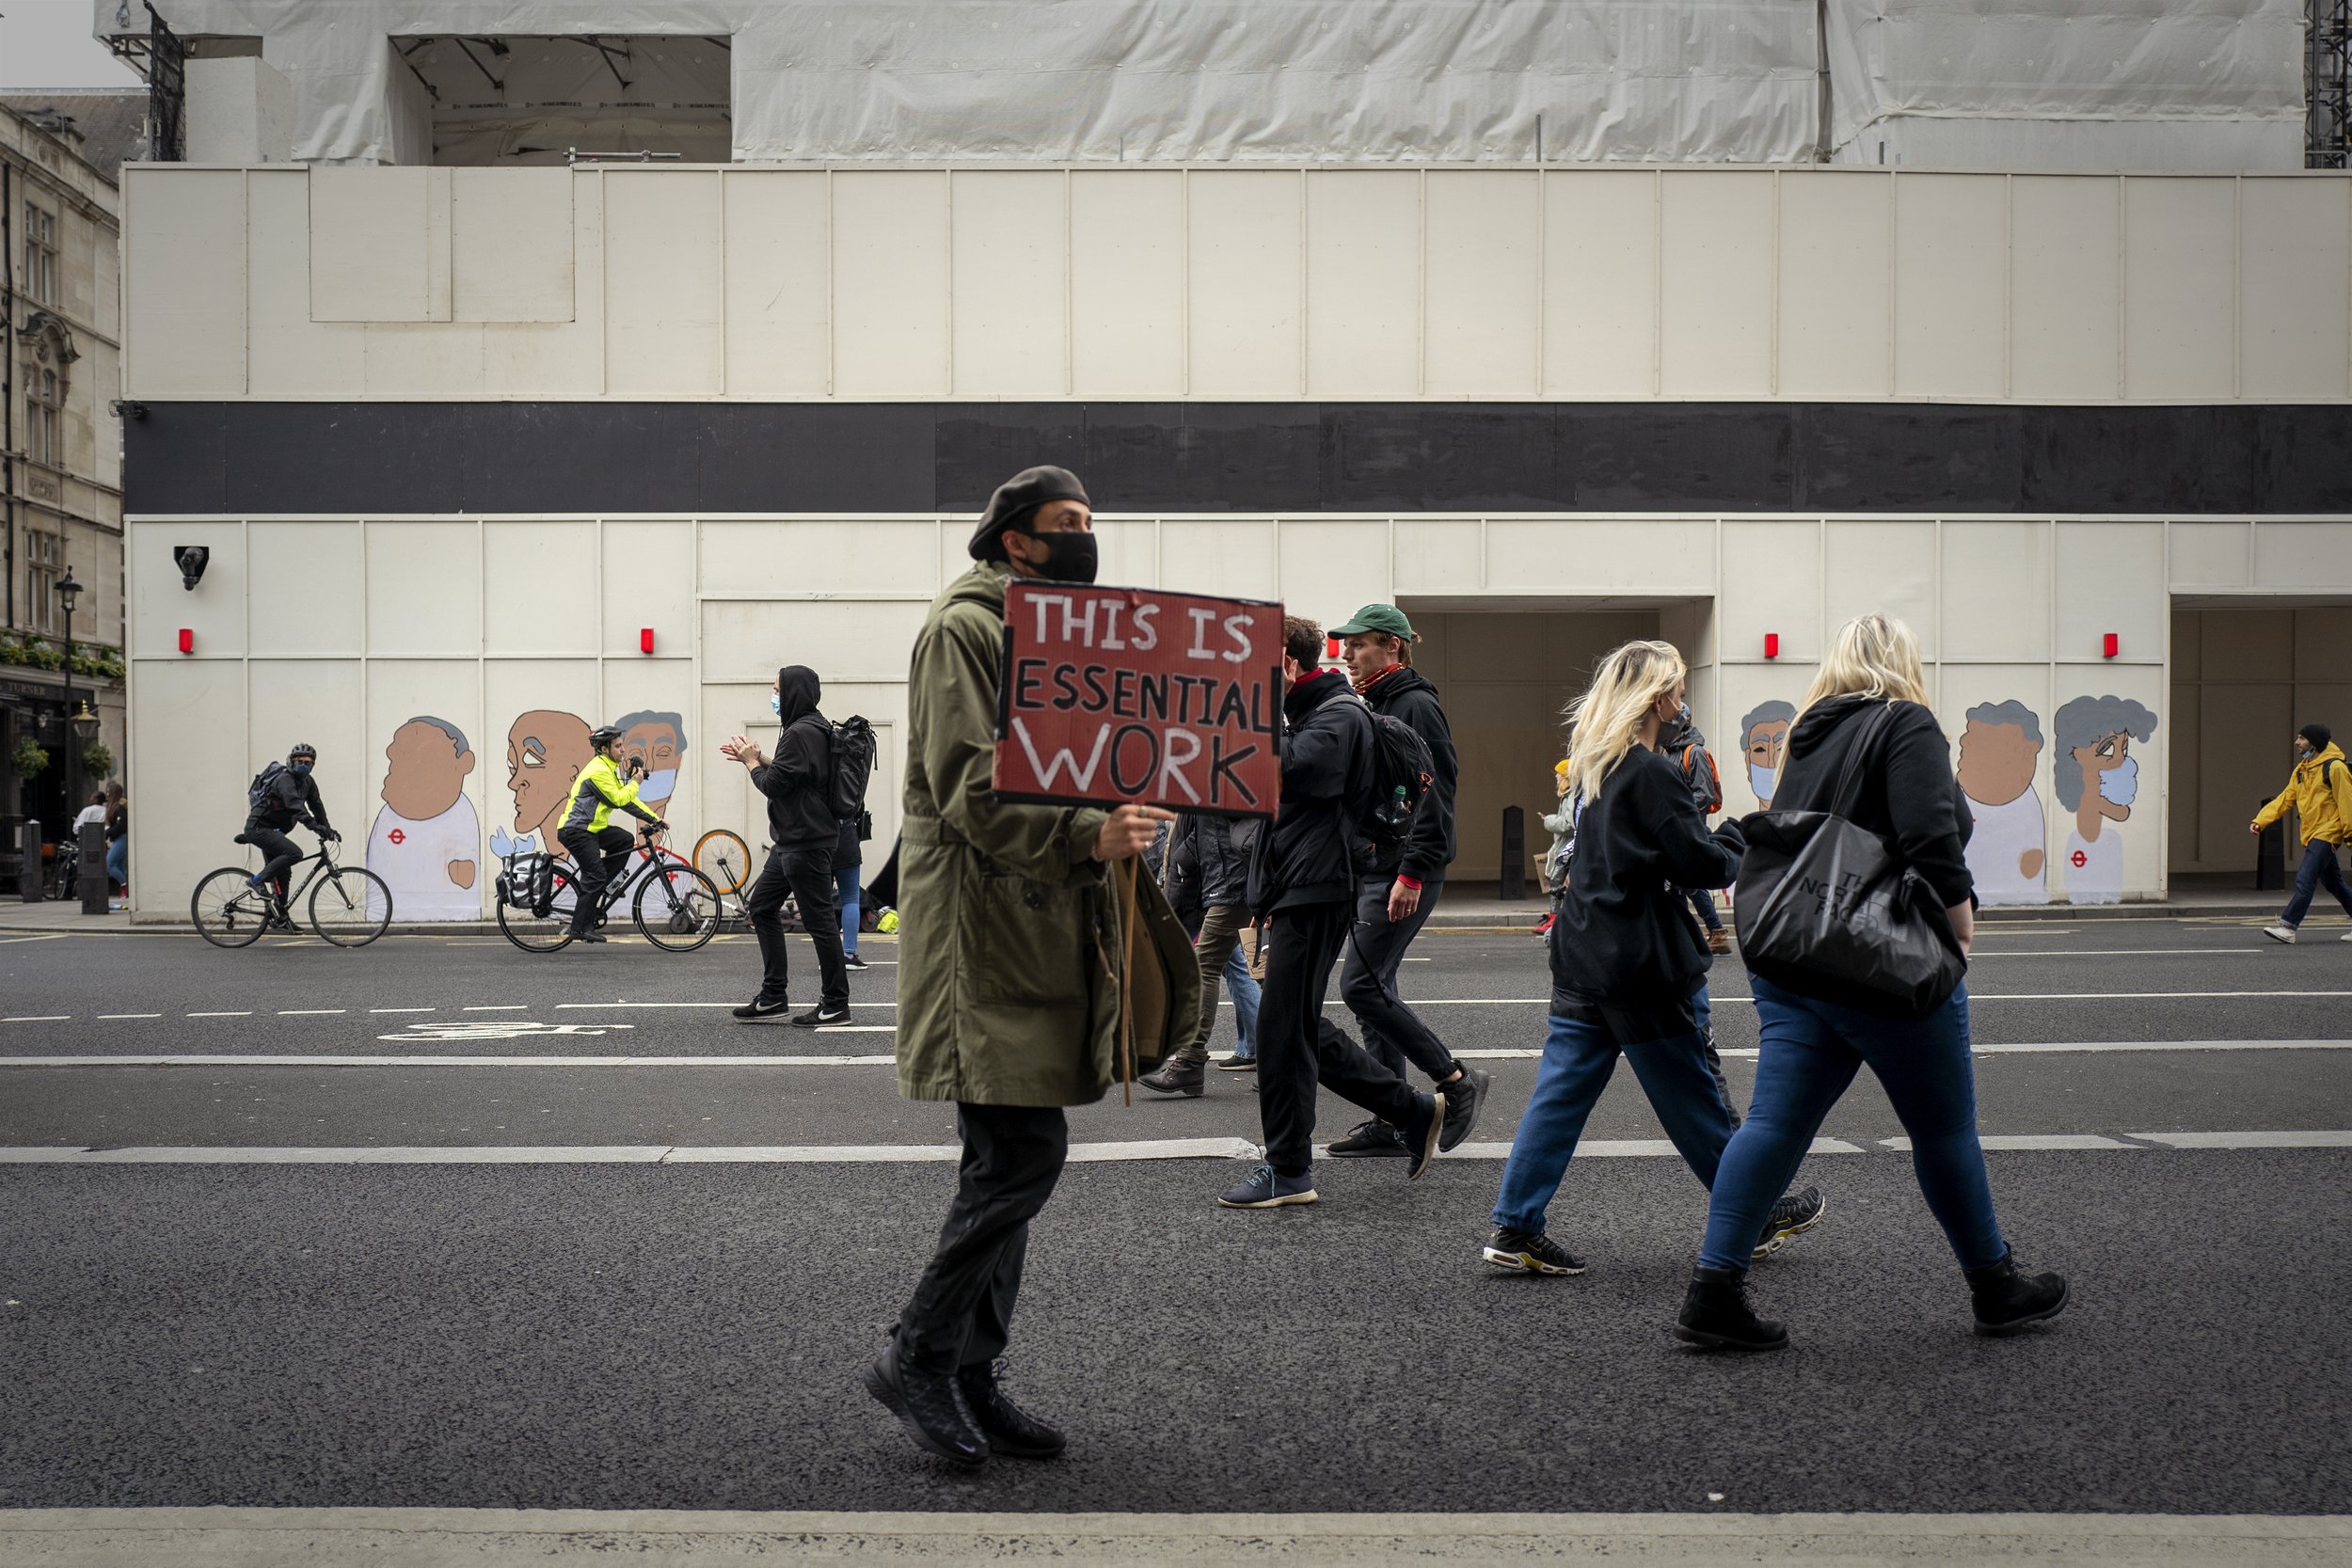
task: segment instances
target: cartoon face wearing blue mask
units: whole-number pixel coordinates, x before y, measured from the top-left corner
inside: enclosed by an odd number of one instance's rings
[[[2113,804],[2129,808],[2136,798],[2138,771],[2137,760],[2127,755],[2118,767],[2100,772],[2098,789],[2102,799]]]

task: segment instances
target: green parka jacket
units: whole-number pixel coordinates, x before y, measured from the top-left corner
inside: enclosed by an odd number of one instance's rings
[[[1009,566],[983,562],[949,586],[931,606],[912,659],[898,908],[903,911],[898,976],[898,1078],[903,1097],[1005,1105],[1062,1106],[1094,1102],[1118,1080],[1121,942],[1120,901],[1107,867],[1091,854],[1106,813],[1098,809],[997,802],[991,786]],[[1147,1069],[1198,1028],[1199,977],[1189,942],[1154,881],[1140,877],[1133,1028],[1138,1069]]]

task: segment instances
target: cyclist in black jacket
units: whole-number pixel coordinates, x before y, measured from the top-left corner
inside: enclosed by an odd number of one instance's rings
[[[323,841],[338,841],[341,835],[331,827],[312,773],[318,753],[309,743],[298,743],[290,750],[284,768],[265,772],[261,797],[251,807],[242,839],[263,852],[266,863],[248,882],[271,900],[274,910],[273,920],[281,927],[292,927],[284,908],[286,877],[302,857],[302,850],[286,833],[296,825],[310,830]]]

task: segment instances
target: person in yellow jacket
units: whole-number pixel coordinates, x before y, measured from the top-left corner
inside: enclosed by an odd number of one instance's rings
[[[638,777],[644,772],[642,760],[631,757],[626,779],[613,758],[613,748],[624,732],[607,724],[591,733],[592,756],[577,776],[558,823],[556,837],[574,860],[574,901],[569,932],[578,941],[593,943],[607,940],[596,928],[600,894],[627,859],[634,837],[627,828],[611,825],[612,811],[623,810],[658,828],[665,824],[639,803]]]
[[[2337,862],[2337,847],[2352,837],[2352,768],[2325,724],[2308,723],[2294,737],[2298,760],[2286,787],[2253,818],[2249,831],[2258,835],[2293,807],[2298,812],[2306,847],[2291,897],[2277,925],[2265,928],[2265,934],[2279,942],[2291,944],[2318,888],[2323,885],[2352,916],[2352,893]],[[2340,940],[2352,942],[2352,933]]]

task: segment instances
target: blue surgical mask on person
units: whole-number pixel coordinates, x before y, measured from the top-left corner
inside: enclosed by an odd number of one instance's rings
[[[674,768],[648,772],[644,777],[640,787],[641,796],[652,800],[666,800],[674,793],[677,769]]]
[[[1749,768],[1752,790],[1759,800],[1768,800],[1772,799],[1776,781],[1776,769],[1751,763]]]
[[[2099,776],[2099,793],[2104,800],[2122,806],[2131,806],[2136,797],[2138,769],[2136,758],[2126,757],[2118,768],[2102,772]]]
[[[771,714],[781,718],[781,699],[780,692],[771,692],[770,700]]]

